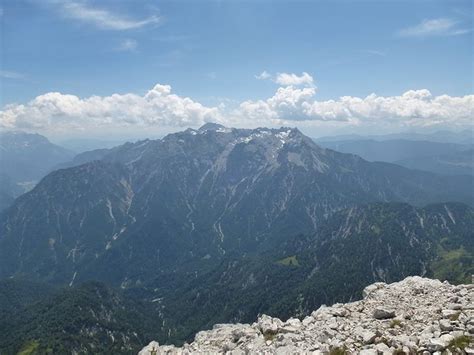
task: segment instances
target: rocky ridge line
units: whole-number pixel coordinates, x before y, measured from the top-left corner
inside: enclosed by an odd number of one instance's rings
[[[413,276],[392,284],[375,283],[365,288],[363,292],[364,298],[359,301],[343,304],[335,304],[330,307],[322,306],[301,321],[295,317],[285,321],[262,314],[254,324],[216,324],[212,330],[198,332],[193,342],[180,348],[169,345],[160,345],[154,341],[140,351],[138,355],[185,354],[299,354],[362,354],[366,355],[389,354],[474,354],[474,284],[454,286],[446,282]]]

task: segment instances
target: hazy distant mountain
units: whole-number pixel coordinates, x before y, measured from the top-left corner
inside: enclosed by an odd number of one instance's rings
[[[2,173],[0,176],[0,211],[1,211],[10,206],[13,202],[16,197],[23,193],[23,188],[12,181],[12,179],[7,175]]]
[[[472,177],[443,177],[384,163],[370,163],[354,155],[340,153],[320,147],[296,129],[231,129],[220,126],[206,126],[200,129],[171,134],[160,140],[147,140],[118,147],[98,161],[51,173],[31,192],[20,197],[0,219],[0,277],[24,274],[59,283],[72,283],[92,278],[110,282],[115,285],[129,286],[146,281],[158,273],[178,269],[187,263],[214,264],[230,254],[240,254],[271,249],[292,235],[313,233],[327,217],[341,209],[360,204],[379,201],[401,201],[419,205],[443,201],[473,202]]]
[[[120,140],[107,140],[95,139],[79,138],[74,139],[70,139],[64,140],[59,141],[59,144],[64,147],[77,153],[80,153],[88,151],[103,149],[108,149],[122,144],[126,142],[126,139]]]
[[[374,140],[356,140],[342,141],[320,142],[321,146],[339,151],[345,153],[349,153],[358,155],[367,160],[372,161],[397,162],[401,160],[422,158],[440,155],[447,155],[464,151],[470,148],[469,146],[451,143],[441,143],[425,141],[416,141],[397,139],[395,140],[378,141]]]
[[[339,141],[322,142],[318,144],[322,146],[342,152],[356,154],[370,161],[379,161],[392,162],[413,169],[423,170],[446,175],[473,174],[474,160],[472,145],[465,145],[450,143],[441,143],[425,141],[400,140],[398,139],[385,141],[365,140]]]
[[[410,132],[381,135],[359,135],[355,134],[328,136],[322,137],[315,139],[319,143],[324,142],[345,141],[368,140],[384,141],[389,140],[401,140],[424,141],[443,143],[468,144],[473,144],[474,140],[474,131],[467,129],[459,132],[447,131],[439,131],[431,133],[416,133]]]
[[[47,138],[38,134],[32,134],[21,132],[2,132],[0,135],[0,166],[2,175],[6,177],[1,182],[2,201],[0,205],[8,205],[4,202],[16,197],[22,192],[30,188],[45,175],[50,172],[52,168],[58,164],[69,160],[74,156],[73,152],[51,143]]]
[[[13,181],[31,181],[38,180],[50,171],[51,167],[58,164],[69,160],[74,156],[73,152],[51,143],[47,138],[38,134],[33,134],[21,132],[4,132],[0,134],[0,164],[3,172],[10,176]]]
[[[54,170],[63,169],[81,165],[87,163],[97,160],[101,160],[105,156],[111,152],[111,149],[99,149],[88,151],[81,153],[77,154],[72,160],[65,162],[55,166]]]
[[[394,162],[397,164],[410,168],[428,171],[440,174],[451,175],[467,174],[474,175],[474,149],[468,149],[460,152],[442,153],[427,157],[406,159]]]

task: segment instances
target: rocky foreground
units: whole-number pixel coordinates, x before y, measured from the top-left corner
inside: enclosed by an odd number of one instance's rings
[[[254,324],[216,324],[212,330],[199,332],[192,343],[179,348],[167,345],[161,346],[156,342],[152,342],[140,351],[139,355],[212,353],[239,354],[348,354],[357,353],[369,355],[374,354],[474,354],[474,284],[456,286],[445,282],[414,276],[393,284],[375,283],[365,288],[363,292],[363,300],[345,304],[336,304],[330,307],[323,306],[302,320],[291,318],[284,322],[280,319],[262,315]]]

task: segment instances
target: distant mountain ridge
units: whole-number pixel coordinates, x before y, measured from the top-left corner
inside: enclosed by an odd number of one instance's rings
[[[38,134],[32,134],[19,131],[7,131],[5,132],[0,132],[0,166],[2,177],[0,184],[0,211],[10,205],[17,196],[28,190],[33,186],[44,176],[52,170],[54,166],[69,160],[74,156],[73,152],[51,143],[46,137]]]
[[[108,140],[104,139],[84,138],[73,138],[69,139],[58,140],[57,144],[78,154],[94,150],[105,149],[109,149],[120,145],[125,143],[128,139],[120,139]]]
[[[38,134],[33,134],[17,131],[12,132],[0,132],[0,165],[4,173],[8,174],[13,181],[34,181],[39,179],[49,172],[52,167],[62,162],[68,161],[74,156],[73,152],[51,143],[46,137]]]
[[[472,144],[474,140],[474,132],[472,128],[456,132],[457,131],[447,131],[447,130],[428,133],[405,132],[388,134],[370,135],[361,135],[355,134],[339,135],[320,137],[315,140],[318,142],[348,141],[365,140],[374,140],[378,141],[395,140],[399,139],[403,140],[420,141],[427,141],[441,143],[470,144]]]
[[[72,160],[59,164],[53,168],[54,170],[70,168],[76,166],[88,163],[96,160],[100,160],[111,152],[113,148],[102,148],[104,149],[99,149],[88,151],[83,152],[76,155]]]
[[[16,197],[23,193],[24,189],[19,185],[13,181],[7,174],[1,172],[0,177],[0,211],[2,211],[11,205]]]
[[[410,159],[420,159],[437,155],[446,154],[452,154],[462,152],[468,150],[470,146],[451,143],[442,143],[426,141],[415,141],[403,139],[396,139],[394,140],[377,141],[375,140],[356,140],[324,142],[318,143],[324,147],[332,149],[344,153],[356,154],[369,161],[381,161],[394,163],[401,160]]]
[[[328,141],[318,142],[324,147],[345,153],[356,154],[369,161],[378,161],[389,162],[413,169],[418,169],[445,175],[461,175],[463,174],[474,175],[474,156],[473,154],[474,140],[468,144],[442,143],[419,140],[395,139],[379,141],[373,139],[369,140],[357,139],[359,140]]]
[[[460,152],[447,152],[422,158],[413,158],[400,160],[395,162],[396,163],[409,168],[428,171],[440,174],[453,175],[467,174],[474,175],[474,149],[471,148]]]

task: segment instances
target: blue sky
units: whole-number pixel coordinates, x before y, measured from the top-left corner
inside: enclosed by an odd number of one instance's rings
[[[372,93],[382,97],[398,96],[410,90],[428,90],[433,97],[445,94],[451,97],[462,97],[473,94],[472,58],[472,1],[249,1],[215,0],[211,1],[149,0],[120,1],[66,0],[1,0],[1,107],[10,104],[25,104],[45,93],[58,92],[84,98],[92,96],[108,97],[114,93],[144,95],[157,84],[170,85],[173,93],[209,108],[226,105],[225,117],[244,101],[269,100],[280,86],[276,81],[278,73],[294,73],[299,76],[306,71],[313,79],[314,101],[338,100],[342,96],[364,98]],[[295,119],[285,110],[285,115],[279,114],[269,118],[296,122],[307,121],[304,114]],[[271,74],[267,81],[255,79],[263,70]],[[194,124],[211,118],[202,116],[196,121],[183,120]],[[174,126],[170,118],[160,126]],[[44,124],[30,125],[44,130]],[[394,125],[391,130],[408,128]],[[28,128],[24,122],[16,128]],[[464,116],[461,126],[467,124]]]

